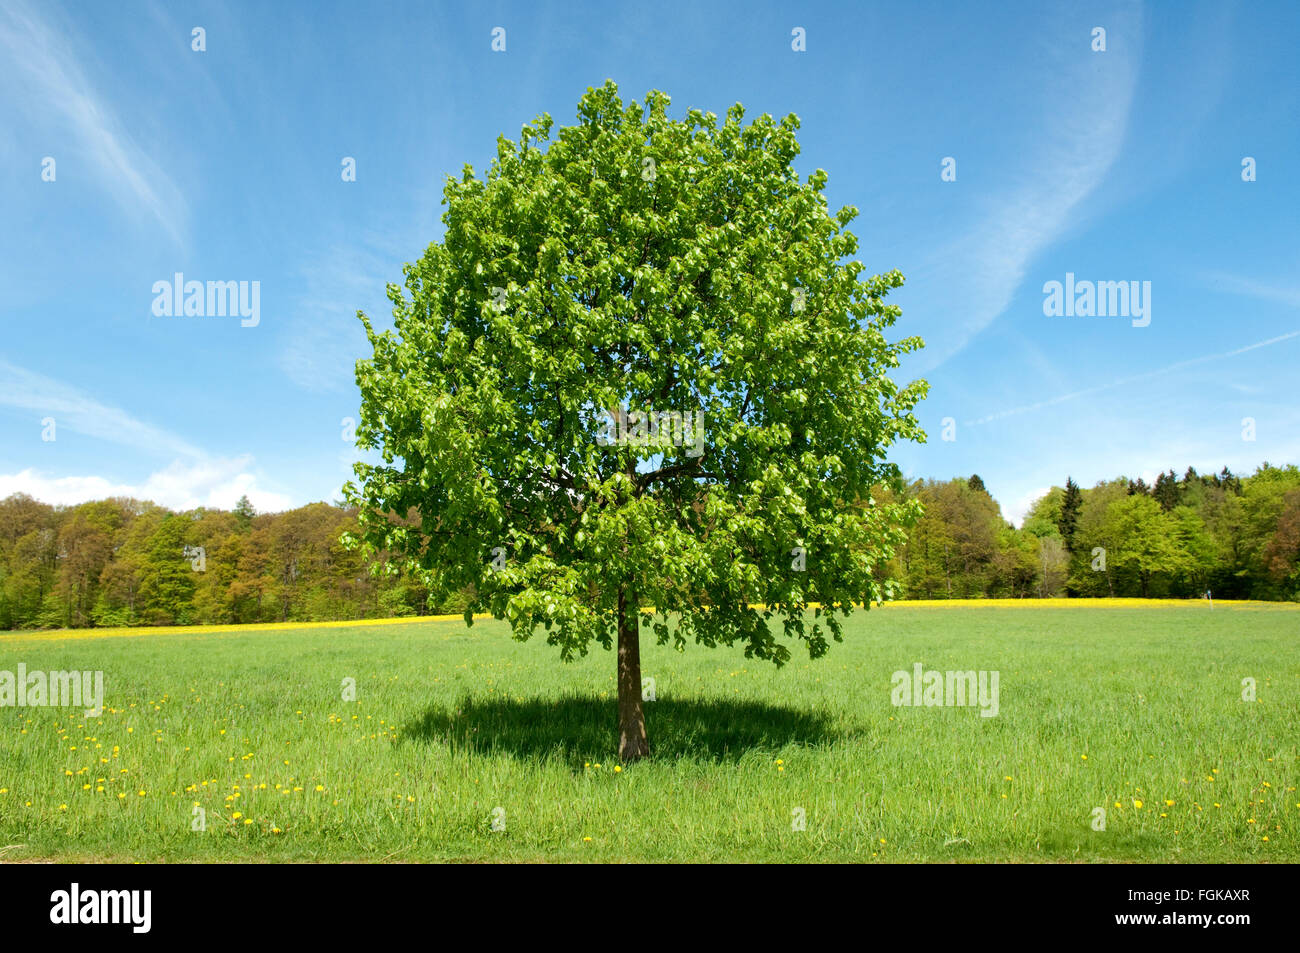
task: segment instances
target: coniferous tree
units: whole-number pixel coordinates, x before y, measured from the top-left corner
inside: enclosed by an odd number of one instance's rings
[[[1171,512],[1180,502],[1180,496],[1177,477],[1171,468],[1167,473],[1163,472],[1159,474],[1152,494],[1165,512]]]
[[[1073,554],[1079,516],[1083,499],[1079,486],[1068,476],[1061,507],[1061,512],[1058,524],[1058,529],[1067,551]]]

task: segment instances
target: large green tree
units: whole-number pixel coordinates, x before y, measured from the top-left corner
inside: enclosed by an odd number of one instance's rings
[[[919,339],[885,340],[900,311],[883,299],[904,280],[897,271],[865,278],[848,225],[857,209],[828,210],[822,169],[802,180],[795,171],[797,117],[744,119],[739,103],[723,119],[695,110],[671,120],[663,92],[624,105],[611,81],[580,99],[577,125],[556,130],[548,114],[525,126],[517,143],[502,136],[485,179],[468,167],[444,186],[445,236],[405,269],[405,286],[389,285],[395,327],[381,332],[361,313],[374,355],[356,365],[362,403],[357,445],[382,457],[359,465],[346,494],[359,507],[360,539],[422,571],[435,601],[464,586],[473,594],[466,608],[507,619],[521,641],[542,625],[565,659],[616,643],[620,755],[627,760],[647,754],[639,654],[639,629],[649,626],[660,643],[744,644],[746,655],[782,664],[791,656],[785,639],[804,639],[811,658],[824,654],[853,605],[890,598],[893,583],[872,573],[890,560],[917,506],[872,500],[872,484],[900,481],[884,454],[894,441],[924,438],[911,411],[926,392],[924,381],[899,386],[888,375]],[[806,624],[807,604],[821,603]]]

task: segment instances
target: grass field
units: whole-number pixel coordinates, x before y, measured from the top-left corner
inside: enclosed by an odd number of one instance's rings
[[[614,657],[601,649],[569,666],[541,638],[516,644],[501,623],[446,620],[382,624],[0,635],[0,670],[103,670],[106,690],[104,715],[87,719],[79,708],[0,708],[0,860],[225,861],[984,861],[1295,862],[1300,860],[1300,606],[1261,604],[1020,604],[896,605],[853,615],[842,643],[817,663],[799,655],[782,671],[726,649],[643,647],[643,673],[654,678],[657,699],[646,704],[652,758],[629,766],[615,763]],[[929,669],[998,671],[998,716],[982,718],[978,707],[894,707],[890,674],[919,662]],[[1257,701],[1243,701],[1242,679],[1256,679]],[[357,701],[340,698],[344,678],[356,679]],[[1105,831],[1093,830],[1094,808],[1106,809]],[[196,806],[205,812],[207,830],[193,831]],[[807,829],[791,829],[800,808]]]

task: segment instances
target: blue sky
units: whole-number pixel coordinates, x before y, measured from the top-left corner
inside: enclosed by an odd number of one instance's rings
[[[1300,73],[1300,5],[1292,2],[936,4],[605,4],[45,3],[5,0],[0,22],[0,497],[19,490],[54,503],[129,494],[177,507],[230,505],[244,492],[263,510],[337,498],[355,455],[341,423],[359,404],[351,368],[366,346],[354,311],[387,317],[384,287],[441,234],[441,180],[468,163],[483,172],[496,142],[544,111],[567,125],[584,90],[613,77],[627,100],[663,88],[679,116],[689,108],[800,115],[801,173],[826,168],[830,206],[857,205],[860,258],[872,272],[901,269],[899,334],[920,334],[928,344],[897,376],[928,378],[932,394],[919,410],[930,441],[890,453],[910,476],[981,475],[1010,518],[1068,474],[1085,486],[1112,476],[1300,461]],[[189,280],[260,281],[260,320],[155,316],[153,284],[179,272]],[[1043,284],[1081,280],[1151,282],[1150,325],[1136,328],[1127,317],[1045,317]],[[356,158],[356,182],[341,181],[342,157]],[[495,26],[506,28],[506,52],[491,51]],[[956,159],[956,181],[941,181],[943,158]],[[793,28],[806,30],[806,52],[791,50]],[[1256,181],[1242,181],[1243,157],[1256,160]],[[192,28],[205,29],[206,51],[192,50]],[[1106,51],[1093,51],[1093,28],[1106,29]]]

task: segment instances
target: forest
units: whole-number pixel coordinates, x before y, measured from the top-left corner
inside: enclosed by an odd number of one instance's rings
[[[0,501],[0,629],[343,620],[463,611],[465,594],[432,606],[422,583],[346,545],[346,534],[357,529],[355,510],[321,501],[281,513],[257,513],[245,497],[231,511],[201,508],[179,513],[150,502],[119,498],[55,507],[17,493]],[[924,513],[908,531],[908,542],[883,572],[902,583],[904,599],[1095,597],[1193,598],[1300,600],[1300,469],[1263,464],[1250,476],[1163,472],[1152,485],[1122,477],[1083,489],[1069,478],[1035,502],[1018,529],[1007,520],[979,477],[918,481],[875,491],[878,499],[916,498]]]

